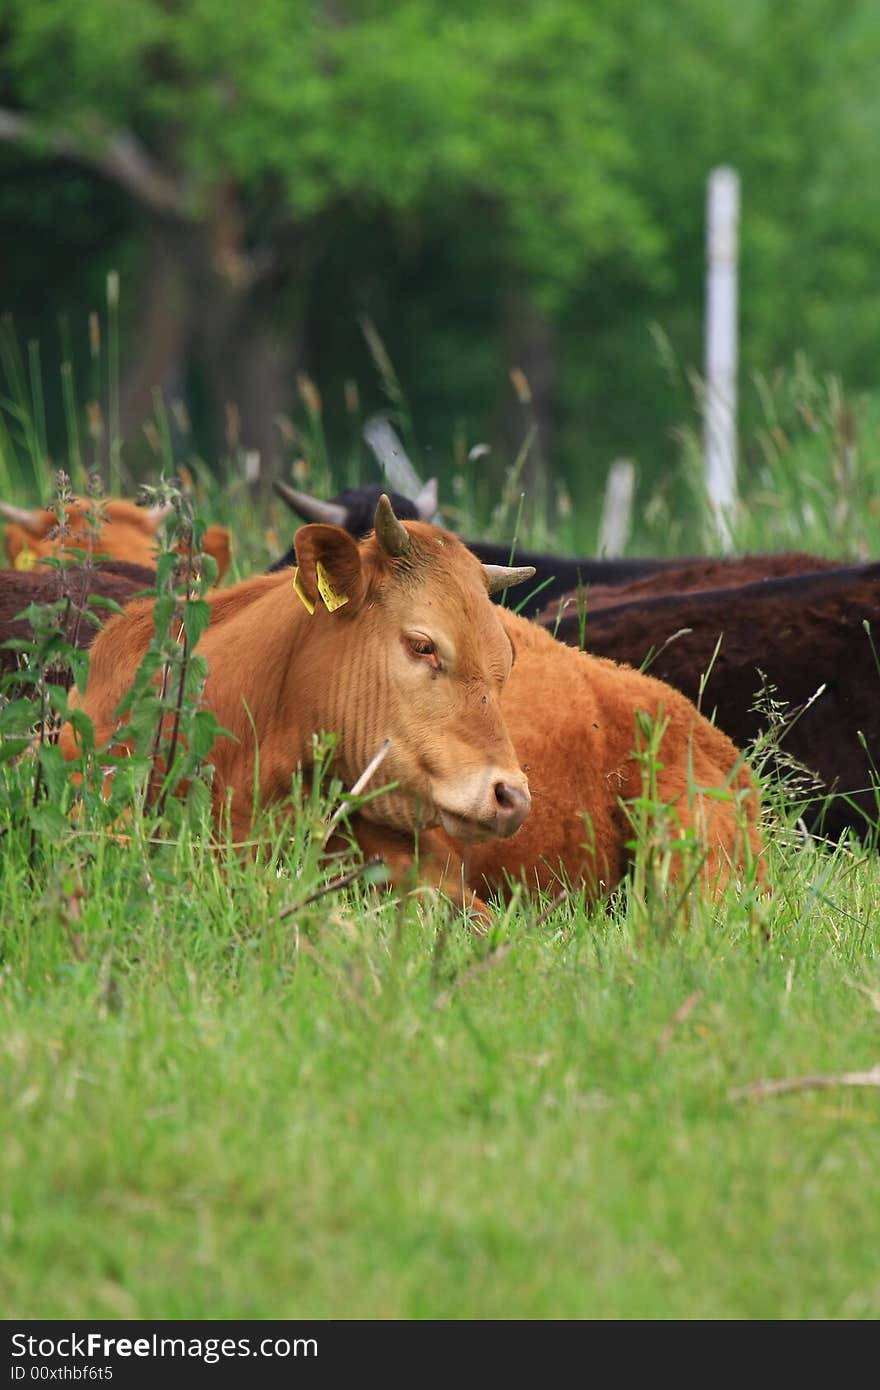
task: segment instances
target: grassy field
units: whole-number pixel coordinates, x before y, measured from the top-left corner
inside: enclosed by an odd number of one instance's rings
[[[608,910],[564,903],[540,924],[538,905],[521,905],[486,938],[439,904],[395,901],[353,891],[283,916],[305,893],[293,876],[226,863],[186,840],[149,859],[113,843],[98,843],[71,896],[75,838],[44,886],[31,891],[7,859],[3,898],[2,1087],[5,1141],[0,1154],[0,1297],[7,1316],[248,1317],[876,1317],[880,1311],[880,1131],[877,1090],[841,1087],[739,1101],[731,1093],[760,1079],[862,1070],[880,1061],[880,873],[875,859],[843,850],[772,848],[773,902],[754,912],[735,899],[696,914],[687,931],[658,931],[622,898]]]
[[[122,841],[94,819],[31,826],[23,809],[27,776],[14,761],[0,763],[0,1088],[4,1141],[0,1149],[0,1304],[6,1317],[877,1318],[880,1309],[880,1089],[840,1080],[880,1064],[880,861],[855,843],[828,848],[797,833],[792,810],[767,829],[771,898],[730,890],[718,904],[690,902],[684,922],[661,894],[644,901],[626,889],[589,911],[576,892],[557,905],[516,898],[487,935],[428,892],[400,899],[364,883],[308,901],[336,870],[321,866],[314,848],[326,807],[309,808],[292,847],[278,823],[265,825],[266,856],[258,863],[210,848],[191,819],[151,845],[148,823],[134,815]],[[786,453],[776,434],[759,486],[789,503],[743,513],[743,545],[789,544],[879,554],[876,473],[837,471],[834,439],[810,428]],[[231,493],[210,508],[241,523],[240,571],[261,564],[275,537]],[[837,1081],[765,1096],[755,1082],[819,1076]],[[662,498],[643,525],[662,527]]]

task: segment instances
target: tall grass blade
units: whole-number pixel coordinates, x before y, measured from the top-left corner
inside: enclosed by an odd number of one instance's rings
[[[109,496],[119,496],[122,490],[122,446],[120,412],[119,367],[119,329],[118,320],[119,298],[119,273],[111,270],[108,274],[106,285],[107,309],[107,344],[109,456]]]

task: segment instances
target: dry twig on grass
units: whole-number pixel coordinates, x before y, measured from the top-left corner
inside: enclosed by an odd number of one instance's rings
[[[833,1074],[818,1074],[792,1078],[759,1080],[746,1086],[730,1089],[727,1097],[732,1101],[766,1098],[777,1095],[809,1090],[829,1089],[840,1086],[857,1087],[880,1087],[880,1062],[867,1071],[856,1071]]]
[[[675,1026],[685,1021],[689,1015],[703,997],[703,992],[698,990],[690,994],[677,1009],[672,1019],[664,1028],[658,1044],[660,1051],[665,1051],[673,1037]]]
[[[292,916],[307,906],[327,895],[345,888],[384,862],[380,856],[373,856],[363,863],[329,881],[321,887],[281,913],[279,920],[283,920]]]
[[[542,912],[532,925],[533,929],[541,927],[550,917],[553,913],[569,896],[573,889],[564,886],[554,897]]]

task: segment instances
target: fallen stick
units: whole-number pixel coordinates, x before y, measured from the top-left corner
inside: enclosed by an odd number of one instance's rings
[[[283,920],[293,915],[307,906],[327,895],[339,891],[353,883],[383,862],[380,856],[374,856],[352,869],[330,880],[320,888],[314,891],[298,902],[280,913],[279,920]]]
[[[347,797],[342,801],[329,819],[325,834],[325,845],[330,838],[335,827],[339,821],[350,809],[352,803],[350,799],[360,795],[364,788],[387,754],[391,745],[391,738],[386,738],[380,746],[373,758],[347,793]]]
[[[734,1088],[727,1093],[731,1101],[750,1099],[761,1099],[781,1094],[809,1090],[828,1089],[840,1086],[859,1087],[880,1087],[880,1062],[867,1071],[855,1071],[836,1074],[819,1074],[785,1079],[756,1081],[746,1086]]]
[[[671,1021],[664,1028],[659,1039],[659,1048],[661,1052],[666,1050],[674,1034],[675,1026],[684,1022],[703,997],[703,992],[698,990],[691,993],[684,1001],[675,1012]]]
[[[553,913],[570,895],[573,890],[569,888],[565,887],[558,892],[531,926],[536,929],[542,926],[550,917]]]

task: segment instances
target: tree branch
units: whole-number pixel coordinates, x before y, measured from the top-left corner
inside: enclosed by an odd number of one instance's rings
[[[127,130],[111,131],[104,129],[96,117],[91,120],[91,134],[70,129],[44,127],[29,117],[5,108],[0,108],[0,143],[40,146],[53,155],[87,167],[115,182],[155,212],[191,220],[192,210],[184,187],[160,168],[133,134]]]

